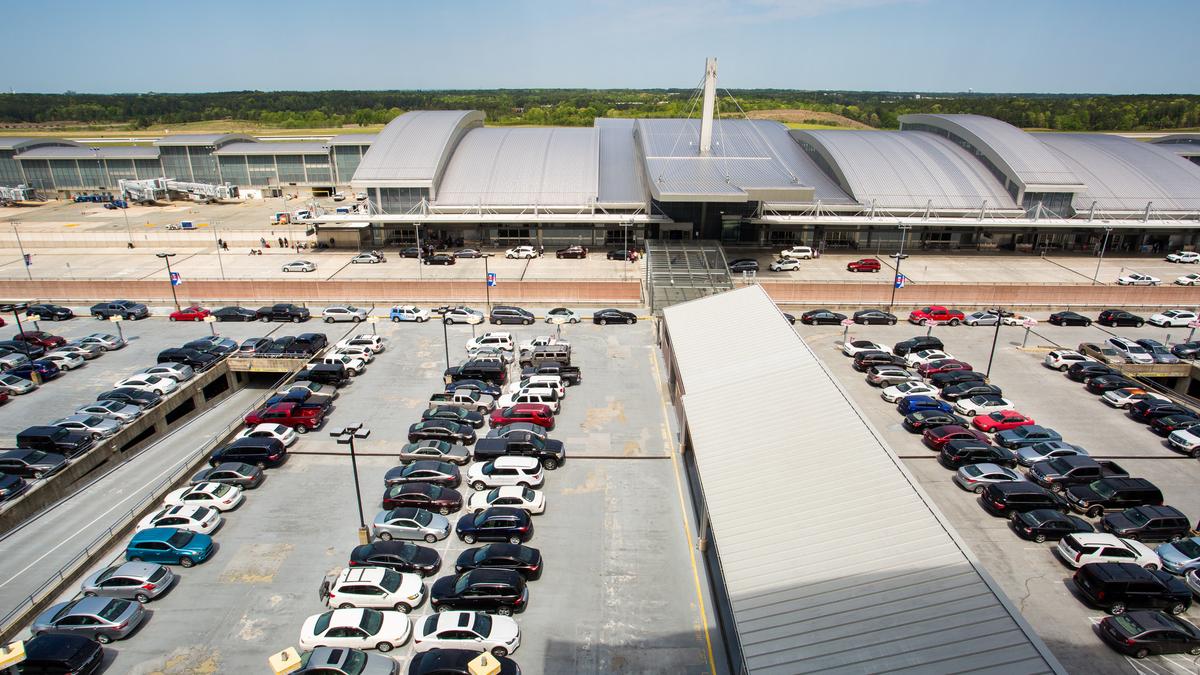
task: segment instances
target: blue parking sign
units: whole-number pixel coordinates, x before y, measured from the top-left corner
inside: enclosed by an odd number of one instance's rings
[[[497,277],[496,273],[490,273],[490,271],[487,275],[487,286],[492,287],[497,284]]]
[[[900,289],[904,287],[906,281],[906,277],[902,274],[897,274],[895,277],[895,288]]]

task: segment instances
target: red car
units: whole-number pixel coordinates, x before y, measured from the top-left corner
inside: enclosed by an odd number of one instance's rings
[[[489,420],[491,427],[495,428],[506,425],[521,422],[536,424],[547,430],[553,430],[555,424],[553,414],[549,406],[544,404],[520,403],[504,409],[498,408],[491,413]]]
[[[66,340],[62,337],[53,335],[44,331],[24,331],[13,336],[12,340],[25,342],[39,346],[48,350],[62,346],[66,344]]]
[[[303,434],[320,426],[323,421],[326,409],[320,405],[293,403],[280,403],[263,407],[247,415],[244,420],[249,427],[265,423],[279,424],[293,428],[297,433]]]
[[[998,432],[1022,426],[1035,424],[1034,420],[1016,411],[996,411],[986,415],[980,415],[973,418],[972,425],[977,429],[984,432]]]
[[[881,269],[881,264],[879,260],[875,258],[866,258],[847,263],[847,270],[853,272],[879,272]]]
[[[923,434],[923,440],[924,444],[934,450],[940,452],[951,440],[977,440],[984,443],[990,444],[988,437],[982,432],[956,425],[946,425],[926,430]]]
[[[958,371],[970,371],[974,369],[970,364],[956,359],[940,359],[920,364],[917,368],[919,374],[926,378],[939,373]]]
[[[931,321],[946,323],[955,326],[962,322],[964,318],[964,314],[960,311],[946,308],[941,306],[930,306],[924,308],[918,309],[911,312],[908,319],[910,323],[924,325]]]
[[[170,321],[200,321],[211,314],[209,309],[198,306],[191,306],[171,313],[169,316]]]

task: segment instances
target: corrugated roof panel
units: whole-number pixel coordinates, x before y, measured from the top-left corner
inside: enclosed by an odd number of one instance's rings
[[[153,143],[157,146],[218,146],[234,142],[257,142],[253,137],[243,134],[233,134],[215,133],[213,134],[179,134],[164,136]]]
[[[378,138],[379,134],[375,133],[365,133],[361,134],[342,134],[333,137],[326,143],[331,146],[346,145],[371,145]]]
[[[440,206],[494,205],[499,206],[586,206],[596,203],[598,175],[598,131],[593,128],[483,128],[473,130],[464,137],[452,157],[439,187],[436,203]]]
[[[0,149],[7,150],[20,150],[26,148],[30,148],[47,145],[69,146],[76,147],[80,146],[76,142],[63,139],[48,137],[30,137],[0,136]]]
[[[478,111],[414,111],[400,115],[385,126],[366,152],[355,172],[352,182],[371,186],[416,187],[428,187],[435,181],[444,169],[449,157],[462,135],[470,129],[483,126],[484,114]]]
[[[16,159],[104,159],[108,158],[119,159],[158,159],[160,155],[159,148],[146,146],[128,146],[106,147],[95,149],[80,146],[74,147],[44,146],[31,149],[16,155]]]
[[[329,149],[325,143],[317,142],[260,142],[251,143],[239,142],[225,145],[212,153],[219,156],[232,155],[252,155],[315,154],[328,155]]]
[[[975,566],[975,560],[895,456],[759,286],[749,287],[665,308],[664,321],[684,393],[682,403],[724,583],[746,666],[753,673],[864,672],[907,670],[916,673],[944,673],[996,669],[1017,673],[1063,672],[1052,655],[999,590]],[[805,383],[779,402],[776,417],[788,424],[748,426],[737,421],[756,418],[762,402],[739,394],[767,377]],[[768,467],[776,484],[796,487],[772,502],[766,519],[762,503],[746,503],[744,473],[747,466]],[[811,559],[812,545],[837,552],[837,565]],[[813,467],[819,467],[824,480],[813,482]],[[779,522],[787,523],[788,536],[779,537]]]
[[[616,204],[624,205],[631,204],[645,205],[648,200],[642,164],[639,160],[634,135],[634,119],[597,118],[594,122],[599,134],[599,152],[598,201],[601,205]]]
[[[1142,212],[1151,201],[1155,212],[1200,213],[1200,167],[1172,152],[1168,146],[1141,142],[1110,134],[1067,134],[1045,133],[1035,135],[1078,174],[1083,177],[1088,189],[1073,196],[1073,207],[1080,212],[1088,212],[1094,200],[1099,211]]]

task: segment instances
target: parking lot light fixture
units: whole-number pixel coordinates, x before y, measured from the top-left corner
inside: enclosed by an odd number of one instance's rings
[[[891,293],[891,297],[889,301],[888,311],[891,312],[894,305],[895,293],[902,278],[900,271],[901,261],[909,256],[904,253],[904,247],[907,236],[907,232],[911,230],[912,226],[899,221],[898,225],[901,235],[899,251],[888,256],[895,259],[895,274],[892,285]]]
[[[357,507],[360,521],[359,534],[360,545],[369,543],[369,536],[365,521],[365,516],[362,505],[361,491],[354,444],[355,439],[365,439],[371,434],[370,430],[360,423],[342,428],[329,430],[330,436],[335,438],[337,443],[349,445]]]
[[[18,328],[18,334],[24,333],[20,318],[20,312],[28,308],[28,303],[21,303],[19,304],[6,304],[0,305],[0,312],[6,312],[11,311],[13,315]],[[32,359],[28,342],[22,341],[22,345],[26,355]]]
[[[985,377],[990,377],[990,371],[993,361],[998,339],[999,329],[1003,321],[1003,309],[1000,307],[996,307],[994,311],[996,312],[996,317],[995,329],[987,368],[985,372]]]
[[[172,256],[173,258],[176,254],[172,252],[161,252],[154,254],[159,258],[164,260],[166,264],[166,269],[168,276],[168,281],[172,296],[175,309],[177,311],[181,309],[180,305],[178,301],[169,261]]]

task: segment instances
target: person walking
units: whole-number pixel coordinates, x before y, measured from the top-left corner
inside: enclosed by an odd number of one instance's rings
[[[260,237],[260,245],[265,248],[266,246],[266,241],[264,237]]]

